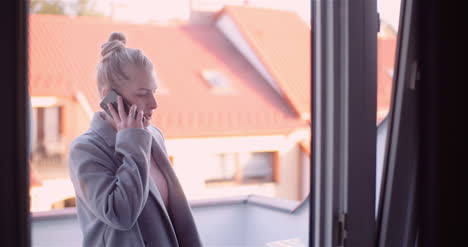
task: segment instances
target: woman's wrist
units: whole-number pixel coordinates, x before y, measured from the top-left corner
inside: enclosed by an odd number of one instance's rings
[[[146,150],[146,151],[150,150],[151,146],[152,137],[151,133],[147,130],[140,128],[126,128],[117,132],[116,139],[116,152],[120,149],[124,149],[132,153],[137,153],[142,151],[140,150]]]

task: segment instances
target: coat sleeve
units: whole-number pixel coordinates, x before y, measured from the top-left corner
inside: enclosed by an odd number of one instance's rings
[[[113,228],[120,230],[127,230],[131,229],[137,220],[146,203],[149,191],[149,168],[151,144],[151,135],[147,130],[131,128],[118,131],[116,138],[115,150],[122,158],[122,162],[116,170],[111,169],[113,160],[99,147],[88,140],[78,140],[73,143],[70,149],[69,156],[70,176],[77,195],[89,210],[101,221]]]

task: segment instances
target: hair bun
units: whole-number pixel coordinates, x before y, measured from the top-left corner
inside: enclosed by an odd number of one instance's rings
[[[102,58],[101,59],[103,60],[110,56],[114,53],[120,51],[125,50],[126,39],[124,34],[120,32],[112,32],[107,42],[102,45],[101,46],[101,54]]]
[[[126,38],[124,34],[120,32],[112,32],[108,40],[108,42],[110,42],[114,40],[116,40],[120,41],[124,44],[126,44]]]

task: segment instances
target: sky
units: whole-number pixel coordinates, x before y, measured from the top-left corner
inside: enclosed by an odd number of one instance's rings
[[[305,22],[310,23],[311,0],[219,0],[89,0],[95,3],[97,8],[104,13],[110,15],[113,9],[113,14],[116,20],[121,20],[136,23],[146,23],[152,21],[158,21],[163,22],[172,19],[188,20],[190,13],[190,5],[195,9],[211,10],[215,11],[221,9],[224,4],[239,5],[247,2],[252,6],[263,7],[293,11],[297,13]],[[377,0],[378,8],[381,19],[389,24],[396,30],[398,29],[400,0]],[[61,0],[64,2],[73,2],[78,0]]]
[[[246,1],[242,0],[158,0],[96,0],[97,5],[105,14],[110,14],[113,5],[114,7],[114,17],[117,19],[130,21],[136,23],[144,23],[153,20],[160,20],[177,19],[188,20],[190,13],[190,6],[198,10],[209,10],[216,11],[222,8],[224,4],[239,5]],[[251,6],[266,7],[295,11],[300,17],[306,21],[310,19],[310,1],[300,0],[291,0],[287,1],[281,0],[250,0],[249,3]]]
[[[378,7],[377,7],[380,14],[381,19],[385,21],[393,27],[395,31],[397,31],[399,26],[399,20],[400,6],[401,0],[377,0]]]

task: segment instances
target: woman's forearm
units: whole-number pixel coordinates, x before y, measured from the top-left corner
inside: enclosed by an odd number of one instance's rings
[[[99,148],[91,144],[79,143],[73,146],[70,152],[70,159],[71,177],[74,184],[77,194],[84,203],[90,208],[97,218],[114,228],[120,230],[128,230],[134,225],[146,203],[149,191],[149,165],[151,145],[151,134],[142,129],[129,129],[120,131],[117,135],[115,147],[115,152],[122,158],[122,162],[116,170],[112,171],[109,167],[109,162],[112,166],[112,160],[108,159],[104,153],[99,154]]]

